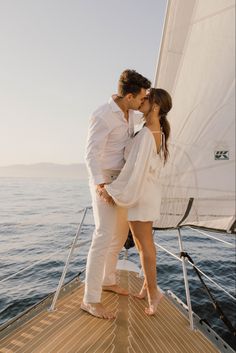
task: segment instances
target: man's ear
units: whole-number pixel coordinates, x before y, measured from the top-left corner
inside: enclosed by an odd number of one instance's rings
[[[126,97],[127,101],[131,101],[133,98],[133,94],[132,93],[128,93],[125,97]]]

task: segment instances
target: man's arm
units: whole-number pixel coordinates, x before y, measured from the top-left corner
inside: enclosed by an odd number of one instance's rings
[[[89,174],[92,180],[95,185],[100,185],[100,187],[103,187],[105,182],[102,172],[101,160],[103,151],[107,141],[109,133],[109,129],[105,121],[101,117],[97,116],[92,116],[90,120],[89,125],[88,135],[86,149],[85,159]]]

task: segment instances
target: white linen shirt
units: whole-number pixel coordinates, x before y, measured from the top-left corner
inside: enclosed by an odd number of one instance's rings
[[[135,111],[129,110],[129,121],[126,120],[123,112],[111,97],[107,103],[99,107],[92,115],[89,122],[89,126],[85,158],[87,167],[91,181],[95,184],[100,184],[106,182],[103,170],[121,170],[124,165],[124,150],[126,145],[134,132],[134,124],[140,124],[141,117],[134,112]]]

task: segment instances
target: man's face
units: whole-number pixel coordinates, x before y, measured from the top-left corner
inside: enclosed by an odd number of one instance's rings
[[[140,107],[139,110],[141,112],[145,115],[146,115],[150,112],[151,104],[150,104],[148,95],[146,95],[143,102]]]
[[[144,100],[146,96],[146,89],[142,88],[140,92],[140,93],[135,96],[132,95],[132,99],[131,97],[129,104],[130,103],[129,109],[138,110],[139,110],[139,109],[144,101]]]

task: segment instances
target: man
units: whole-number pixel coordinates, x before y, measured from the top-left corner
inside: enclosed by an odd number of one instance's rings
[[[102,290],[108,290],[123,295],[128,295],[127,291],[116,284],[116,266],[119,254],[127,238],[128,230],[127,214],[125,209],[104,201],[102,195],[105,183],[111,183],[119,174],[124,164],[124,149],[128,141],[134,133],[134,128],[135,114],[132,110],[138,110],[145,98],[147,89],[149,89],[151,85],[150,81],[138,73],[134,70],[125,70],[120,77],[118,87],[118,94],[111,97],[109,102],[100,107],[95,111],[90,120],[86,153],[86,162],[90,178],[90,186],[95,224],[95,229],[87,261],[84,298],[82,303],[81,308],[94,316],[106,319],[111,319],[115,317],[114,313],[107,310],[101,303],[101,296]]]

